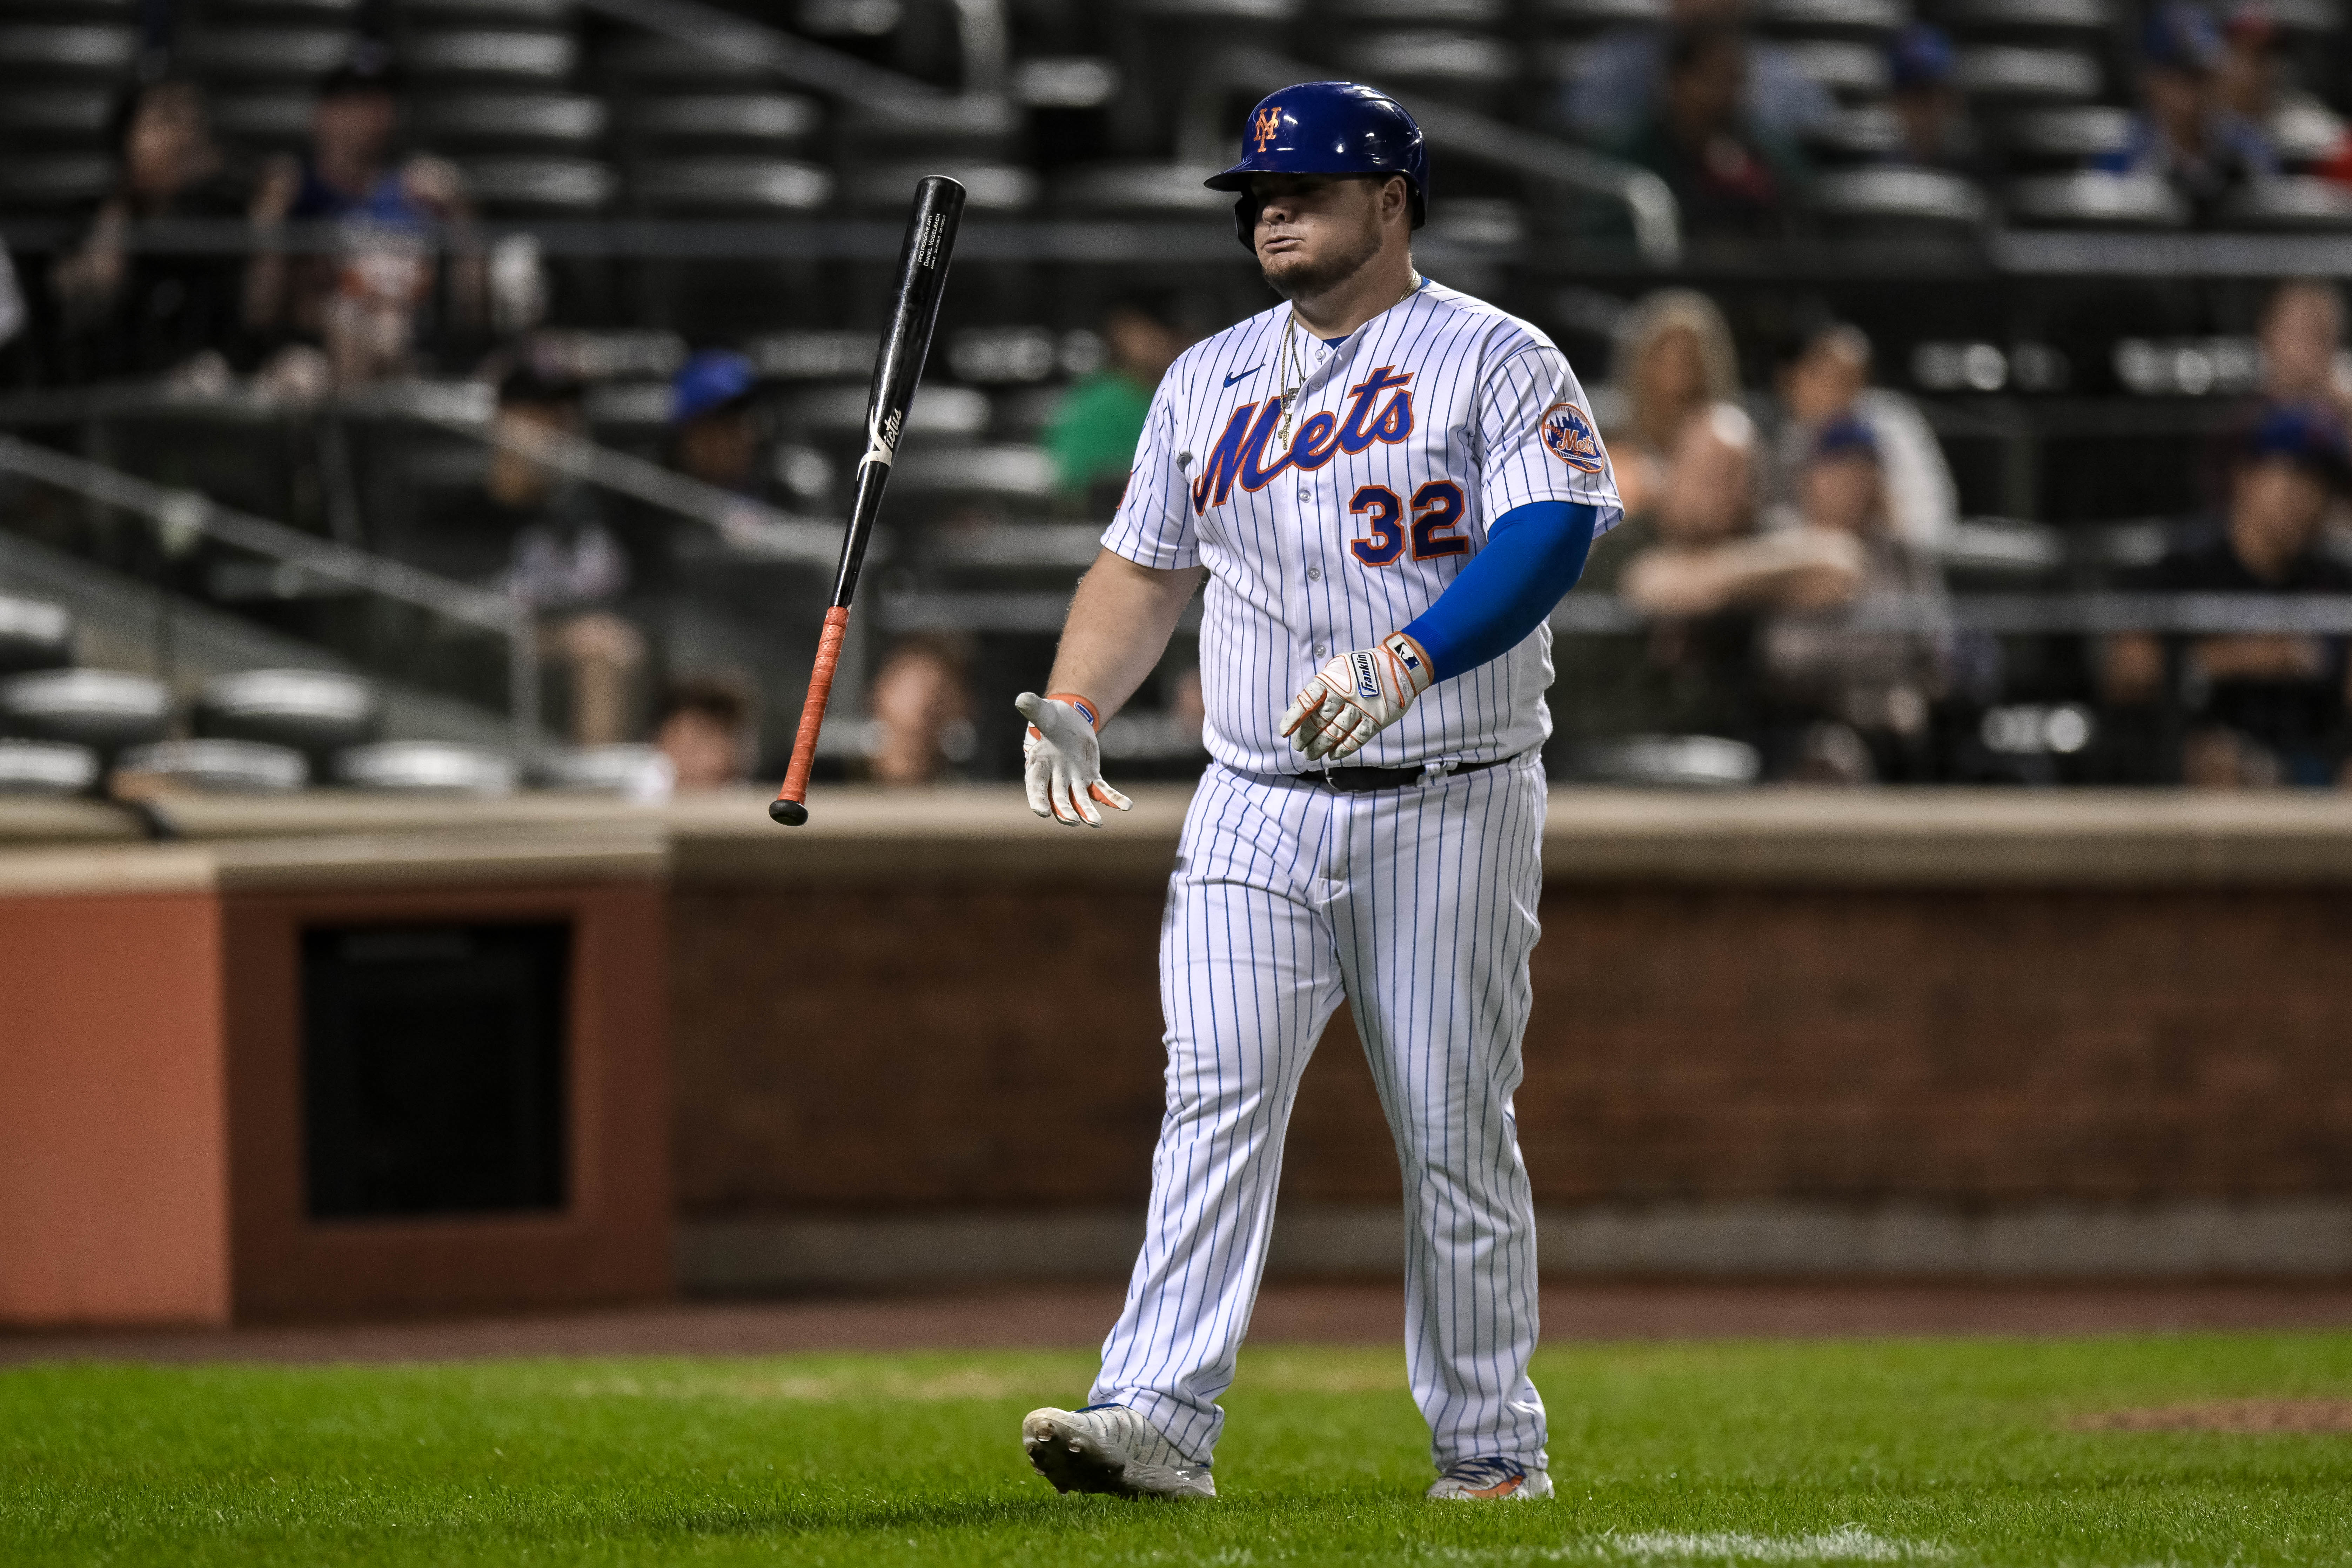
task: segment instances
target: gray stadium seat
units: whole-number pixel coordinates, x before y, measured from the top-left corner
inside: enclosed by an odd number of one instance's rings
[[[2097,32],[2107,27],[2112,18],[2108,0],[1946,0],[1939,16],[1947,26],[1960,32],[2046,33],[2051,32]]]
[[[2224,205],[2222,218],[2229,226],[2257,229],[2339,232],[2352,227],[2352,191],[2331,180],[2305,176],[2281,176],[2252,185],[2234,195]]]
[[[381,721],[382,703],[373,684],[359,677],[330,671],[291,668],[241,671],[214,679],[202,688],[192,710],[193,728],[199,738],[242,741],[291,748],[321,763],[337,752],[374,739]]]
[[[0,595],[0,676],[70,666],[73,653],[73,616],[65,606],[46,601]]]
[[[1476,100],[1508,88],[1518,73],[1522,54],[1501,39],[1482,34],[1414,30],[1367,34],[1339,50],[1339,58],[1349,73],[1376,84],[1389,84],[1408,94],[1416,89],[1444,96]]]
[[[429,100],[418,103],[412,116],[423,143],[439,152],[515,147],[592,148],[604,132],[607,117],[604,100],[594,97],[552,94],[499,94]]]
[[[630,108],[625,123],[629,134],[645,142],[665,145],[754,145],[768,147],[798,145],[815,134],[824,123],[820,107],[807,97],[781,93],[761,94],[707,94],[640,100]]]
[[[702,47],[678,39],[639,37],[625,38],[600,53],[601,63],[614,76],[630,81],[659,81],[687,91],[716,82],[733,84],[767,84],[774,79],[767,68],[756,59]]]
[[[1459,246],[1480,247],[1507,247],[1524,240],[1527,231],[1526,215],[1517,202],[1494,197],[1459,197],[1442,202],[1433,209],[1426,232],[1433,238]]]
[[[1007,100],[980,96],[941,97],[929,100],[885,100],[845,105],[839,123],[843,143],[862,158],[885,159],[895,155],[950,153],[969,157],[998,155],[1010,152],[1022,123],[1018,110]]]
[[[0,91],[0,134],[15,151],[35,144],[97,144],[102,140],[112,108],[112,93],[102,89]]]
[[[20,738],[58,741],[87,746],[107,757],[126,747],[160,741],[168,728],[172,705],[169,690],[159,681],[137,674],[87,668],[68,668],[18,675],[0,682],[0,729]]]
[[[1211,22],[1284,24],[1293,20],[1300,9],[1299,0],[1128,0],[1125,10],[1146,17]]]
[[[958,447],[919,448],[901,452],[892,468],[893,492],[981,497],[1021,502],[1045,502],[1052,498],[1057,487],[1057,468],[1051,456],[1041,448],[1028,446],[1003,445]]]
[[[834,175],[822,166],[793,161],[735,156],[666,161],[640,165],[631,171],[631,194],[640,205],[667,211],[768,212],[812,210],[824,206],[834,193]]]
[[[1901,144],[1901,127],[1892,110],[1884,103],[1865,103],[1841,110],[1822,124],[1811,130],[1805,137],[1808,145],[1832,161],[1874,159],[1892,154]]]
[[[547,213],[591,212],[602,209],[610,201],[616,183],[612,170],[599,163],[580,159],[518,157],[467,160],[463,166],[472,195],[486,210]]]
[[[578,42],[567,34],[538,31],[466,31],[427,33],[412,37],[400,55],[403,61],[416,77],[426,79],[453,76],[555,82],[570,78],[578,65]]]
[[[988,395],[971,388],[922,384],[909,409],[902,440],[915,444],[940,438],[970,442],[988,430],[992,410]],[[787,411],[790,422],[815,436],[862,436],[866,424],[867,388],[854,384],[811,392],[793,399]],[[858,374],[870,374],[873,350],[869,348]]]
[[[511,794],[519,783],[520,768],[511,757],[489,749],[453,742],[407,741],[381,742],[350,749],[335,758],[334,775],[339,782],[355,788],[393,792],[488,795]]]
[[[1507,24],[1509,8],[1505,0],[1320,0],[1314,9],[1318,19],[1345,26],[1412,26],[1419,28],[1435,26],[1480,29],[1499,29]]]
[[[1737,787],[1755,784],[1761,772],[1761,758],[1754,747],[1738,741],[1702,735],[1649,735],[1569,745],[1565,749],[1564,775],[1574,782],[1648,787]]]
[[[2074,164],[2121,147],[2129,138],[2134,117],[2129,110],[2102,104],[2033,110],[2012,116],[2002,128],[2001,140],[2020,161]]]
[[[1566,31],[1589,32],[1626,26],[1663,23],[1668,16],[1668,0],[1538,0],[1536,13],[1547,22]]]
[[[100,26],[17,25],[0,26],[0,74],[13,77],[94,75],[115,76],[128,70],[138,54],[139,36],[134,28]]]
[[[487,24],[534,23],[556,26],[570,24],[578,15],[574,0],[405,0],[404,9],[414,16],[430,17],[436,26],[477,22]]]
[[[99,753],[85,746],[60,742],[0,739],[0,794],[68,795],[85,794],[95,788],[102,773]]]
[[[115,165],[103,153],[13,155],[0,158],[0,206],[15,210],[77,208],[87,206],[105,196],[114,185]]]
[[[208,76],[310,82],[348,61],[356,40],[352,33],[341,30],[256,27],[204,31],[188,40],[182,50],[190,64]]]
[[[1889,84],[1889,68],[1884,51],[1869,45],[1849,41],[1809,40],[1784,43],[1782,52],[1795,68],[1827,89],[1848,96],[1874,97],[1885,93]]]
[[[1985,221],[1988,206],[1979,190],[1968,179],[1943,172],[1911,168],[1881,168],[1841,171],[1822,175],[1812,186],[1812,203],[1817,213],[1849,226],[1858,224],[1973,228]]]
[[[675,783],[675,769],[668,757],[656,746],[618,744],[552,750],[536,758],[530,771],[533,782],[542,787],[572,792],[611,794],[636,799],[666,798]]]
[[[211,118],[216,132],[226,141],[247,148],[292,152],[306,149],[310,140],[314,103],[308,90],[215,97],[211,105]]]
[[[1077,213],[1154,213],[1192,214],[1231,211],[1234,195],[1206,188],[1202,182],[1211,171],[1188,164],[1119,162],[1090,164],[1066,171],[1055,178],[1054,195],[1056,206]]]
[[[2154,175],[2116,175],[2093,172],[2068,174],[2033,177],[2012,182],[2006,194],[2006,205],[2012,217],[2042,224],[2114,227],[2172,227],[2185,224],[2189,216],[2185,204],[2165,181]]]
[[[1085,110],[1104,107],[1117,97],[1122,79],[1118,68],[1110,59],[1090,56],[1032,57],[1016,62],[1013,71],[1013,97],[1027,108],[1048,110]]]
[[[1910,21],[1910,7],[1899,0],[1758,0],[1750,13],[1766,28],[1780,32],[1815,36],[1829,35],[1878,37],[1893,33]]]
[[[1034,172],[1018,164],[934,159],[874,165],[843,171],[843,185],[851,204],[869,209],[899,210],[910,205],[918,181],[929,174],[943,174],[955,179],[966,188],[968,211],[1022,212],[1035,205],[1042,186]]]
[[[231,740],[185,740],[163,742],[125,751],[118,761],[119,767],[128,773],[152,774],[189,788],[225,792],[281,792],[300,789],[309,780],[310,767],[301,752],[281,746]]]
[[[1972,98],[2032,101],[2076,101],[2095,99],[2101,90],[2101,73],[2096,60],[2090,55],[2071,50],[1988,45],[1962,48],[1957,53],[1956,76],[1958,87]]]

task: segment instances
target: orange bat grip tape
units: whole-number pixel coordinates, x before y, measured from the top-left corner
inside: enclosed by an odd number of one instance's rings
[[[838,665],[849,614],[847,606],[838,606],[827,610],[791,760],[779,798],[804,804],[818,739]]]

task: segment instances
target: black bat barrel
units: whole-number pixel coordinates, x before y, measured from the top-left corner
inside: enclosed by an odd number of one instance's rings
[[[889,323],[875,369],[866,417],[867,446],[856,473],[855,496],[831,604],[845,607],[851,603],[866,545],[914,393],[928,357],[954,241],[966,199],[965,187],[951,178],[931,174],[919,182],[897,271]]]

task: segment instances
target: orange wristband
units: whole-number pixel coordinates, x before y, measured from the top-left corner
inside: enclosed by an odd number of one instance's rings
[[[1046,700],[1064,702],[1076,709],[1087,721],[1091,728],[1099,732],[1101,722],[1096,706],[1087,699],[1078,694],[1067,692],[1050,692],[1045,694]]]

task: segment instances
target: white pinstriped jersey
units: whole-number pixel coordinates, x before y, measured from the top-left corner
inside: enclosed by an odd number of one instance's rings
[[[1299,374],[1279,363],[1286,303],[1193,345],[1171,366],[1156,393],[1124,500],[1102,542],[1114,552],[1148,568],[1208,567],[1201,651],[1206,748],[1217,761],[1244,773],[1298,773],[1310,769],[1278,728],[1292,698],[1332,656],[1374,644],[1423,613],[1486,542],[1488,521],[1528,503],[1559,500],[1595,506],[1602,532],[1622,516],[1612,472],[1581,389],[1561,353],[1538,330],[1478,300],[1426,280],[1417,291],[1332,346],[1301,328],[1292,340],[1306,374],[1286,446],[1281,440],[1282,392]],[[1549,734],[1550,630],[1542,626],[1507,655],[1433,687],[1344,766],[1404,767],[1436,761],[1486,762],[1537,748]]]

